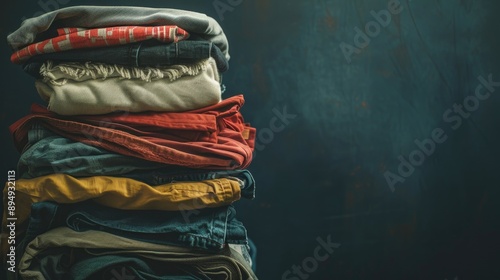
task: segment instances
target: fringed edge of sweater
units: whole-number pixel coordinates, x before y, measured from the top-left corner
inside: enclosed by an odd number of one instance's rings
[[[68,80],[95,79],[100,79],[104,80],[108,78],[137,79],[148,82],[159,79],[167,79],[171,82],[176,80],[184,76],[195,76],[206,70],[208,66],[208,58],[193,64],[179,65],[174,65],[166,67],[131,67],[114,64],[110,64],[90,62],[83,63],[69,62],[58,64],[50,60],[43,63],[40,68],[40,74],[44,82],[59,86],[66,84]]]

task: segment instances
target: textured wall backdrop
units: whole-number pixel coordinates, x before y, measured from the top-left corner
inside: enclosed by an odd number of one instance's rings
[[[288,279],[499,279],[500,222],[499,215],[500,174],[499,170],[500,142],[500,41],[498,35],[500,5],[499,1],[361,0],[266,1],[262,0],[169,1],[113,1],[41,0],[37,1],[10,1],[4,5],[0,25],[3,38],[19,26],[23,17],[59,7],[87,4],[110,5],[134,5],[188,9],[208,14],[219,21],[229,40],[231,57],[229,70],[224,76],[227,97],[242,92],[247,100],[242,110],[246,120],[258,129],[255,158],[250,168],[257,182],[257,198],[253,201],[238,201],[238,214],[258,248],[257,274],[263,280]],[[31,78],[9,62],[10,49],[1,44],[2,86],[1,103],[2,171],[6,180],[7,170],[15,168],[18,155],[7,130],[8,125],[26,114],[31,103],[41,103]]]

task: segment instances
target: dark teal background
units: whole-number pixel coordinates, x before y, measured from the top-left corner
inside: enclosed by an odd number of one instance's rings
[[[382,28],[359,53],[352,54],[350,64],[339,47],[342,43],[354,45],[355,28],[364,29],[367,23],[374,20],[371,11],[386,10],[389,0],[273,1],[220,1],[224,3],[241,3],[219,16],[212,1],[89,1],[68,0],[65,6],[87,4],[168,7],[192,10],[210,15],[220,22],[229,40],[231,58],[229,71],[224,74],[225,97],[243,92],[247,101],[242,110],[245,119],[262,132],[257,141],[262,144],[250,168],[257,182],[257,199],[236,202],[238,214],[258,248],[257,275],[264,280],[282,279],[283,273],[312,255],[320,237],[341,245],[305,279],[500,279],[500,171],[500,85],[458,124],[455,112],[453,122],[442,117],[455,104],[461,104],[480,84],[478,77],[500,81],[500,1],[403,0],[401,13],[392,16],[389,25]],[[10,124],[27,114],[31,103],[41,103],[32,78],[8,60],[11,52],[6,44],[1,44],[2,82],[1,104],[2,168],[6,180],[7,170],[15,168],[18,156],[7,129]],[[446,137],[407,178],[395,184],[393,193],[384,176],[386,170],[398,175],[399,156],[406,158],[418,148],[414,141],[431,138],[433,129],[442,129]],[[11,1],[3,5],[0,26],[3,38],[20,25],[22,16],[29,17],[42,8],[34,1]],[[286,107],[287,113],[295,115],[283,129],[270,137],[271,120]]]

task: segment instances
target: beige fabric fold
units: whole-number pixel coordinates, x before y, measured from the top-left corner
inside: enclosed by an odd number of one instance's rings
[[[191,65],[177,65],[164,68],[142,68],[90,63],[83,64],[69,63],[58,66],[47,61],[41,69],[42,79],[36,80],[35,85],[38,92],[42,99],[48,103],[48,109],[61,115],[94,115],[110,113],[115,111],[136,112],[152,111],[177,112],[197,109],[221,102],[221,93],[220,76],[214,59],[210,58],[199,63]]]

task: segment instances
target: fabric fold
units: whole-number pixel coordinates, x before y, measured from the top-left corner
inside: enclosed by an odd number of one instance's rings
[[[59,203],[75,203],[88,200],[113,208],[122,209],[171,211],[190,210],[227,205],[241,198],[240,181],[226,178],[198,181],[177,182],[163,185],[152,186],[136,180],[121,177],[99,176],[77,178],[64,174],[54,174],[31,179],[22,179],[16,180],[16,188],[15,193],[17,209],[16,214],[17,221],[20,225],[30,217],[30,206],[34,203],[44,201],[53,201]],[[4,199],[7,199],[7,188],[4,188]],[[6,225],[6,214],[4,211],[3,224]]]
[[[110,64],[95,62],[77,63],[79,62],[66,62],[56,63],[50,60],[43,63],[40,69],[41,81],[55,85],[63,85],[69,82],[81,82],[89,80],[104,80],[112,78],[116,78],[134,80],[149,82],[162,79],[172,82],[184,76],[197,76],[209,66],[207,59],[195,63],[183,65],[173,65],[166,67],[141,67],[125,66],[114,64]],[[218,81],[218,76],[214,78]]]
[[[209,179],[230,178],[240,180],[241,196],[252,200],[255,196],[255,181],[251,173],[247,170],[217,170],[184,168],[172,165],[168,166],[161,164],[114,153],[62,137],[36,124],[28,133],[29,142],[26,149],[22,152],[18,162],[18,179],[30,179],[55,173],[63,173],[75,177],[89,177],[105,174],[109,176],[118,176],[137,180],[153,186],[182,181],[200,181]]]
[[[95,115],[111,113],[116,111],[129,112],[159,111],[164,112],[173,112],[193,110],[215,104],[221,101],[222,95],[219,73],[213,57],[201,62],[189,65],[176,65],[163,68],[145,68],[129,67],[96,63],[63,63],[55,65],[49,61],[42,66],[40,71],[43,78],[35,81],[36,89],[43,100],[47,102],[49,110],[61,115]]]
[[[171,25],[165,25],[163,26],[116,26],[90,29],[78,28],[57,28],[57,35],[55,37],[34,43],[14,52],[11,56],[11,63],[19,64],[38,54],[59,52],[73,49],[92,48],[96,48],[106,46],[111,46],[136,42],[153,39],[163,42],[177,42],[188,38],[189,34],[181,28]]]
[[[91,62],[114,64],[133,67],[160,67],[176,65],[192,64],[211,57],[215,60],[218,69],[221,74],[229,69],[228,61],[217,46],[209,41],[189,40],[185,40],[174,43],[163,43],[151,40],[141,42],[115,46],[87,49],[82,49],[70,50],[54,53],[49,53],[39,54],[30,58],[23,66],[23,70],[35,78],[40,78],[40,68],[46,61],[65,62],[78,62],[82,63]]]
[[[178,9],[128,6],[103,6],[82,5],[78,6],[66,7],[42,14],[42,15],[24,20],[19,28],[12,32],[7,37],[7,42],[13,50],[18,50],[25,47],[30,44],[57,36],[56,30],[61,27],[76,26],[83,28],[92,28],[116,26],[129,25],[140,25],[144,26],[153,25],[175,25],[186,31],[190,34],[195,35],[204,40],[210,41],[217,45],[224,54],[227,60],[230,58],[227,38],[218,22],[213,18],[201,13]]]
[[[22,151],[27,144],[28,131],[33,124],[37,123],[64,137],[90,145],[102,148],[112,152],[156,162],[190,168],[217,169],[244,169],[251,163],[253,150],[255,145],[255,129],[245,122],[239,111],[244,102],[243,95],[237,95],[226,99],[217,104],[181,113],[156,112],[119,114],[110,114],[103,116],[59,116],[40,106],[33,106],[31,114],[20,119],[9,127],[18,150]],[[185,135],[182,131],[187,131],[188,135],[192,136],[192,126],[203,127],[206,123],[202,118],[211,117],[216,125],[216,130],[208,133],[209,137],[203,137],[198,141],[178,141],[179,137]],[[169,118],[181,120],[185,129],[172,130],[166,129],[159,134],[158,125],[170,126]],[[174,134],[175,140],[169,137],[169,131]],[[193,120],[200,120],[199,124]]]
[[[34,203],[31,207],[31,214],[25,236],[17,247],[18,254],[22,255],[26,245],[38,236],[54,228],[64,226],[80,232],[91,230],[97,230],[140,241],[157,244],[179,246],[215,252],[222,250],[228,244],[236,244],[248,246],[247,232],[242,223],[236,219],[236,211],[232,205],[222,206],[211,208],[206,208],[190,212],[186,210],[176,211],[144,210],[124,210],[108,207],[89,201],[67,204],[62,204],[46,201]]]
[[[29,243],[19,265],[19,275],[26,279],[52,279],[46,277],[40,269],[40,264],[45,258],[54,256],[53,260],[60,264],[65,260],[67,265],[58,265],[58,275],[62,275],[66,279],[79,275],[80,279],[93,279],[110,276],[113,268],[122,273],[122,268],[130,267],[146,273],[139,273],[146,279],[156,279],[152,277],[173,272],[168,268],[175,267],[183,269],[185,273],[193,275],[201,279],[222,279],[226,280],[241,279],[251,280],[257,278],[244,258],[238,253],[229,247],[225,247],[220,253],[210,254],[175,246],[160,245],[137,241],[103,232],[90,230],[85,232],[77,232],[65,227],[60,227],[38,236],[33,241]],[[94,250],[101,250],[102,254],[98,256],[87,253]],[[69,256],[73,252],[78,254],[72,254],[75,258],[65,258],[56,256]],[[129,259],[127,263],[121,262],[128,256],[134,256]],[[141,261],[142,266],[132,265],[130,261],[136,263]],[[123,247],[128,255],[119,253]],[[124,265],[113,266],[117,263],[121,263]],[[107,270],[108,274],[101,274]],[[178,270],[174,273],[180,274]],[[45,271],[46,274],[52,271]]]

